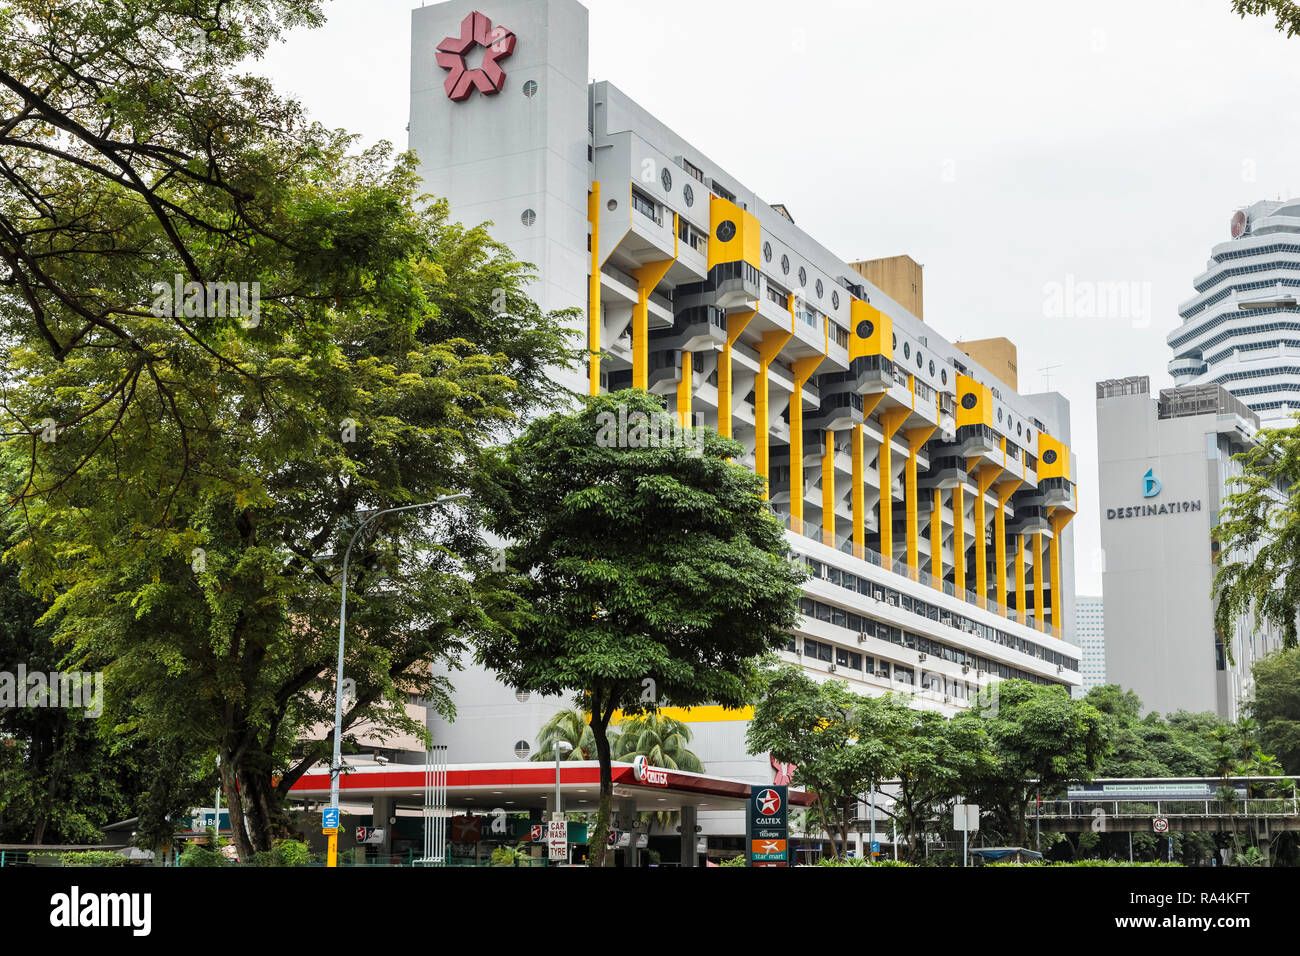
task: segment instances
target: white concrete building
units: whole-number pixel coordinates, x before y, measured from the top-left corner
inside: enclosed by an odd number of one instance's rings
[[[1102,596],[1076,595],[1074,607],[1074,626],[1072,641],[1081,651],[1081,685],[1075,688],[1075,696],[1083,696],[1090,688],[1106,685],[1104,608]]]
[[[1238,619],[1229,638],[1232,660],[1214,626],[1213,579],[1219,554],[1212,532],[1231,479],[1242,472],[1233,455],[1253,446],[1260,421],[1245,405],[1216,384],[1163,390],[1153,401],[1146,376],[1098,383],[1097,416],[1102,544],[1105,556],[1103,579],[1106,682],[1137,691],[1147,709],[1165,713],[1178,710],[1215,712],[1227,720],[1236,720],[1251,690],[1251,665],[1282,642],[1280,631],[1256,628],[1252,615]]]
[[[1019,395],[762,199],[608,81],[588,82],[588,12],[575,0],[500,0],[487,6],[455,0],[413,10],[410,145],[418,154],[425,192],[449,198],[453,217],[468,224],[491,221],[490,232],[541,271],[532,293],[545,309],[580,308],[576,325],[594,356],[562,379],[580,395],[637,386],[664,397],[666,408],[745,444],[744,464],[768,478],[770,504],[787,525],[789,544],[813,572],[786,656],[820,677],[846,679],[859,693],[907,692],[919,706],[956,714],[991,680],[1012,677],[1071,686],[1079,682],[1079,652],[1064,639],[1073,623],[1073,540],[1069,525],[1076,507],[1068,405],[1059,394]],[[539,727],[563,704],[503,687],[491,674],[472,668],[454,673],[459,718],[434,730],[451,763],[529,759]],[[693,747],[711,773],[770,784],[774,772],[765,756],[747,756],[742,740],[749,713],[700,708],[672,714],[693,723]],[[705,814],[705,832],[737,833],[735,821]],[[682,110],[712,108],[705,98]]]
[[[1292,424],[1291,415],[1300,408],[1300,316],[1297,312],[1297,294],[1300,290],[1300,198],[1284,201],[1260,201],[1235,212],[1230,221],[1230,238],[1214,246],[1206,269],[1194,279],[1196,295],[1179,307],[1182,324],[1166,338],[1175,355],[1167,367],[1177,385],[1220,384],[1244,402],[1266,424]]]

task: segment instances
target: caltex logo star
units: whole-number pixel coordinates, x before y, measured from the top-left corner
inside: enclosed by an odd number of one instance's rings
[[[436,60],[439,66],[449,71],[444,86],[448,97],[454,101],[464,101],[475,87],[485,95],[499,92],[507,76],[498,63],[510,56],[515,46],[516,36],[504,27],[492,27],[490,19],[478,12],[472,12],[462,20],[460,37],[448,36],[437,47]],[[480,45],[484,48],[482,63],[478,68],[468,69],[465,59],[466,55]]]

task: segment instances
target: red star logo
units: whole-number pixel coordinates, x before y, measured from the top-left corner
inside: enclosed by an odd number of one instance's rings
[[[500,92],[506,77],[498,62],[509,57],[514,50],[516,39],[515,35],[503,27],[492,27],[490,19],[478,12],[472,12],[462,20],[460,37],[448,36],[437,46],[436,62],[449,72],[444,84],[448,97],[454,101],[466,100],[474,87],[486,95]],[[485,50],[481,66],[474,69],[467,68],[464,56],[477,46],[483,46]]]

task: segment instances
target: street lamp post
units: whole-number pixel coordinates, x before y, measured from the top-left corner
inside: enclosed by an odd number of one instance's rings
[[[466,498],[467,494],[461,493],[437,498],[433,501],[385,509],[373,513],[362,522],[353,533],[345,553],[342,569],[342,583],[335,694],[336,700],[333,733],[333,754],[331,769],[330,807],[336,810],[339,806],[339,776],[341,769],[341,731],[343,674],[347,605],[348,568],[351,550],[357,538],[364,529],[378,518],[387,514],[435,506]],[[330,836],[329,845],[328,866],[337,867],[337,834]]]
[[[567,741],[557,740],[553,742],[556,764],[555,791],[555,811],[557,815],[562,813],[561,776],[561,755],[570,753],[574,747]]]

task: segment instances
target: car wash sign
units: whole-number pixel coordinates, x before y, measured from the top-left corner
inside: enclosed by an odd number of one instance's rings
[[[788,787],[784,785],[758,785],[752,787],[747,803],[746,822],[746,838],[748,865],[753,867],[766,866],[789,866],[788,841]]]

